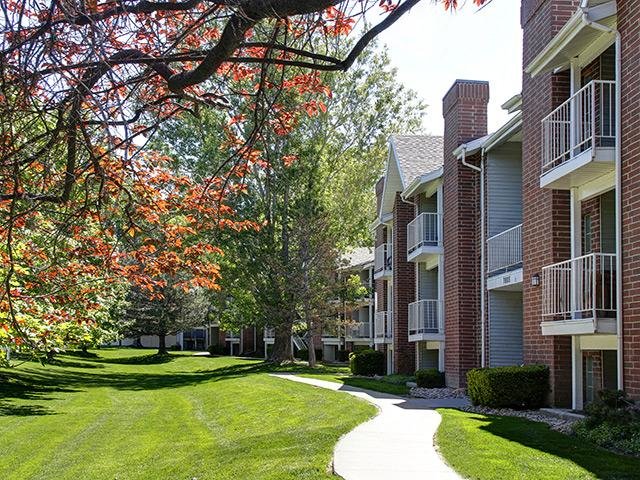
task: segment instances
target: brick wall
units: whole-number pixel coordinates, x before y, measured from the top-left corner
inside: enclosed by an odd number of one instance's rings
[[[633,398],[640,398],[640,294],[640,274],[640,216],[638,212],[640,208],[640,129],[640,0],[618,0],[618,27],[621,37],[621,51],[622,69],[621,73],[622,157],[622,216],[623,226],[622,230],[623,242],[622,250],[623,258],[623,326],[624,388]]]
[[[542,267],[570,258],[570,214],[569,195],[567,191],[555,191],[538,187],[541,168],[541,120],[569,96],[569,78],[567,73],[539,75],[533,78],[523,73],[523,273],[523,347],[525,363],[540,363],[549,365],[551,369],[552,403],[569,407],[571,400],[571,336],[542,336],[540,327],[541,317],[541,286],[531,286],[530,278],[535,274],[540,274]],[[575,10],[578,0],[522,0],[523,51],[523,66],[527,65],[553,37]]]
[[[393,241],[393,344],[394,366],[396,373],[411,374],[415,371],[415,345],[408,342],[408,304],[414,301],[415,293],[415,265],[407,261],[407,226],[414,218],[414,204],[403,202],[400,193],[396,193],[394,208],[393,230],[392,235]]]
[[[486,135],[487,131],[487,104],[489,97],[489,86],[487,82],[457,80],[443,99],[444,131],[444,182],[443,193],[444,213],[443,217],[444,233],[444,266],[445,352],[445,371],[447,385],[455,387],[465,386],[467,370],[479,366],[479,315],[480,283],[479,250],[477,241],[479,233],[479,214],[478,210],[479,188],[479,174],[463,165],[452,153],[461,143]],[[469,161],[477,163],[478,159],[470,156]]]

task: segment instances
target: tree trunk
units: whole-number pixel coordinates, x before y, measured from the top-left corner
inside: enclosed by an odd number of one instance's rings
[[[158,335],[159,341],[158,354],[161,355],[167,354],[166,341],[166,334],[160,334]]]
[[[311,328],[308,343],[308,359],[309,367],[313,367],[312,368],[316,367],[316,362],[317,364],[315,349],[313,330]]]
[[[281,364],[287,361],[293,361],[293,355],[291,343],[292,331],[292,327],[290,323],[286,324],[283,324],[275,328],[275,337],[272,352],[270,356],[269,361],[277,364]]]

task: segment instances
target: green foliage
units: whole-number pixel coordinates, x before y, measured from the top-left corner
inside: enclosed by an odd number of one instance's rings
[[[371,349],[367,349],[356,352],[352,352],[349,356],[350,369],[352,374],[369,376],[376,375],[384,375],[384,353]]]
[[[544,406],[549,389],[549,368],[544,365],[527,365],[489,368],[473,369],[467,373],[467,388],[468,394],[473,404],[492,407],[529,408],[539,408]]]
[[[309,351],[306,349],[300,349],[297,353],[297,358],[304,361],[308,361],[309,359]],[[320,348],[316,348],[315,351],[316,357],[316,361],[322,361],[323,355],[323,350]]]
[[[417,370],[415,374],[417,386],[421,388],[441,388],[445,386],[445,378],[444,373],[435,368],[425,369]]]
[[[603,447],[636,455],[640,455],[640,407],[627,398],[626,392],[618,390],[603,390],[598,392],[598,398],[585,407],[587,418],[577,423],[574,430],[579,437]]]

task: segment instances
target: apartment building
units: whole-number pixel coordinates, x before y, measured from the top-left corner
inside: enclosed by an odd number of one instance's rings
[[[466,372],[473,367],[542,363],[551,367],[551,404],[580,409],[602,388],[619,388],[640,399],[640,303],[636,294],[640,235],[640,217],[634,213],[640,201],[639,173],[633,165],[640,153],[638,146],[640,127],[640,9],[637,0],[522,0],[523,41],[523,92],[502,105],[512,116],[498,131],[487,134],[488,83],[458,79],[443,98],[444,134],[439,165],[428,165],[419,150],[431,148],[432,159],[438,157],[437,148],[424,137],[411,137],[415,143],[410,151],[401,147],[408,137],[392,137],[386,175],[377,185],[378,215],[376,222],[376,344],[387,354],[390,373],[436,364],[432,351],[438,342],[438,368],[445,371],[449,386],[464,386]],[[436,316],[429,300],[439,300],[438,329],[429,329],[429,335],[416,337],[416,318],[433,327]],[[429,237],[429,219],[432,212],[438,215],[438,237]],[[427,291],[428,277],[438,278],[438,290]],[[419,254],[411,250],[422,241]]]
[[[376,185],[377,203],[377,217],[371,229],[375,232],[375,253],[374,272],[376,312],[375,316],[374,341],[377,349],[385,353],[388,373],[412,373],[418,368],[434,367],[444,369],[443,260],[442,227],[443,197],[443,138],[438,136],[396,135],[389,140],[389,153],[385,174]]]

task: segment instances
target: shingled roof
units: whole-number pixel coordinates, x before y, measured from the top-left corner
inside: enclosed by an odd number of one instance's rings
[[[351,268],[365,265],[369,263],[373,263],[374,259],[374,252],[372,248],[368,247],[359,247],[361,248],[356,248],[347,253],[342,256],[343,268]]]
[[[400,173],[403,188],[405,188],[418,176],[434,171],[443,166],[443,136],[419,135],[393,135],[390,139],[391,145],[397,161]]]

